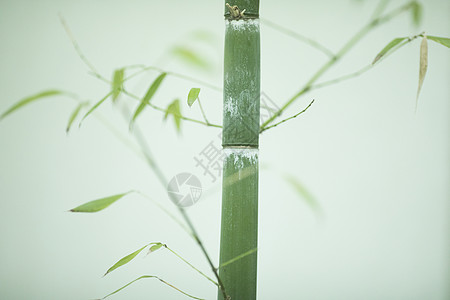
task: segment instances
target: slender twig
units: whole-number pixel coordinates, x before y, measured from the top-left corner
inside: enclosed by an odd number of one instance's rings
[[[187,264],[193,269],[202,275],[207,279],[217,286],[219,286],[219,284],[208,276],[202,272],[197,268],[190,263],[185,259],[182,257],[177,253],[170,248],[165,244],[163,246],[168,250],[171,252],[180,259]]]
[[[205,300],[206,299],[196,297],[189,294],[183,291],[169,283],[162,279],[157,276],[151,275],[144,275],[128,283],[120,288],[109,294],[100,299],[96,299],[98,300],[102,300],[108,298],[108,297],[117,293],[124,289],[135,282],[141,279],[152,278],[154,278],[169,286],[183,294],[193,299],[201,300]]]
[[[136,139],[146,159],[146,161],[152,171],[153,171],[164,188],[167,187],[168,182],[162,172],[152,155],[148,146],[143,136],[138,127],[135,125],[133,132]],[[224,297],[224,299],[228,299],[228,296],[225,290],[225,288],[214,265],[190,219],[182,207],[177,207],[180,213],[190,229],[194,238],[208,262],[218,282],[221,291]],[[83,60],[90,68],[92,72],[96,74],[99,78],[103,78],[96,70],[93,66],[87,59]],[[78,45],[74,39],[71,40],[74,46],[76,45],[77,51],[79,55],[82,54],[81,50]],[[125,110],[124,106],[123,116],[128,123],[127,117],[128,119],[129,112]],[[220,127],[222,126],[216,125],[211,124],[207,126]],[[206,124],[206,123],[196,120],[194,122]],[[194,121],[195,120],[186,118],[186,120]],[[67,29],[69,27],[66,25]]]
[[[381,17],[379,17],[371,21],[367,24],[345,43],[343,47],[339,50],[337,54],[316,71],[313,75],[301,89],[293,96],[274,114],[266,121],[261,125],[261,131],[266,127],[278,117],[280,116],[282,112],[286,109],[301,96],[310,90],[313,84],[332,66],[338,61],[359,41],[369,32],[374,28],[390,20],[396,16],[412,7],[412,2],[410,2],[400,7]]]
[[[274,29],[291,37],[307,44],[315,48],[330,57],[334,57],[334,53],[323,45],[312,39],[302,35],[288,28],[284,27],[269,20],[264,18],[260,18],[263,24],[265,24]]]
[[[83,53],[72,33],[70,29],[65,20],[61,14],[59,14],[61,24],[62,24],[76,51],[78,55],[81,59],[88,67],[92,72],[93,73],[99,76],[99,78],[106,80],[103,76],[102,77],[94,66],[87,58]]]
[[[277,126],[283,123],[295,118],[306,111],[314,102],[314,98],[305,109],[304,109],[298,113],[294,115],[279,122],[269,126],[261,128],[260,131],[261,134],[264,131]]]
[[[149,200],[157,206],[182,228],[183,229],[190,235],[193,236],[192,232],[176,217],[168,210],[162,205],[160,203],[153,199],[149,196],[142,192],[135,190],[136,193]]]
[[[199,100],[197,100],[199,104],[200,109],[203,117],[206,123],[207,124],[209,124],[207,125],[211,124],[208,120],[205,113],[201,103],[200,98],[197,99]]]
[[[387,53],[375,64],[370,64],[363,67],[357,71],[338,77],[337,78],[322,82],[311,86],[310,90],[322,88],[326,86],[332,85],[358,76],[368,71],[374,67],[374,66],[379,64],[380,61],[385,59],[389,56],[396,52],[399,49],[405,45],[418,38],[419,37],[423,37],[423,33],[420,33],[420,34],[410,37],[392,49]]]
[[[139,128],[136,123],[133,130],[134,135],[137,141],[140,146],[148,164],[151,169],[155,174],[163,187],[167,187],[168,182],[162,172],[158,165],[154,159],[151,153],[147,143],[142,134]],[[205,257],[213,272],[217,280],[220,289],[225,299],[227,299],[228,295],[216,269],[199,236],[192,222],[183,207],[177,206],[179,211],[190,230],[194,239],[197,243]],[[128,122],[128,118],[129,112],[125,105],[122,110],[125,121]],[[173,196],[169,195],[171,197]]]

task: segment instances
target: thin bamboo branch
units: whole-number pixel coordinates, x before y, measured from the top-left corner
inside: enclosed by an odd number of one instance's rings
[[[206,116],[205,112],[202,106],[200,99],[196,100],[198,101],[201,112],[204,119],[207,125],[208,123],[208,125],[211,124],[208,120]]]
[[[369,32],[376,27],[382,24],[387,22],[398,15],[411,8],[413,2],[408,2],[408,3],[398,8],[383,16],[377,18],[371,21],[363,27],[345,43],[343,47],[338,51],[336,55],[318,69],[301,89],[292,97],[273,115],[266,121],[261,125],[261,131],[266,127],[278,117],[294,102],[301,96],[310,90],[313,84],[332,66],[338,61],[358,42]]]
[[[269,129],[277,126],[292,119],[293,119],[307,111],[314,102],[315,100],[313,99],[306,108],[301,111],[298,113],[277,123],[274,124],[263,128],[260,130],[260,134],[261,133]]]
[[[263,24],[265,24],[274,29],[282,33],[302,42],[307,44],[316,49],[320,51],[329,57],[334,57],[334,53],[326,47],[314,40],[298,33],[288,28],[284,27],[269,20],[264,18],[260,18]]]
[[[142,134],[137,126],[135,126],[133,131],[137,141],[142,150],[148,164],[151,169],[155,174],[163,187],[167,187],[167,181],[164,176],[161,170],[152,156],[149,150],[149,148]],[[187,215],[185,211],[182,207],[177,207],[180,213],[190,229],[192,233],[194,238],[208,262],[217,280],[220,288],[226,300],[229,297],[226,293],[225,288],[218,274],[217,269],[214,265],[204,246],[197,233],[190,219]],[[95,68],[83,54],[81,50],[73,37],[70,33],[70,31],[67,31],[68,27],[64,22],[66,30],[71,38],[72,42],[78,53],[82,59],[96,76],[105,81],[109,81],[97,72]],[[127,122],[128,122],[127,118],[130,113],[124,110],[123,115]],[[208,126],[219,127],[221,126],[211,124]],[[186,118],[186,120],[195,121],[192,119]],[[204,123],[196,120],[199,123]],[[64,21],[63,19],[60,20]]]
[[[218,287],[219,285],[218,283],[209,277],[197,268],[190,263],[185,259],[182,257],[177,253],[170,248],[165,244],[163,246],[188,265],[193,269],[199,273],[211,282]]]

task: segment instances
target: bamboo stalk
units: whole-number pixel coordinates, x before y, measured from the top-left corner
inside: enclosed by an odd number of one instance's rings
[[[222,203],[220,257],[221,265],[257,247],[258,221],[258,165],[260,86],[260,52],[259,1],[251,0],[242,0],[231,3],[230,7],[237,6],[238,12],[245,10],[243,15],[233,14],[231,10],[225,14],[226,18],[224,65],[223,133],[222,140],[224,153]],[[256,300],[257,282],[257,251],[221,267],[219,273],[229,298],[233,300]],[[219,290],[218,299],[224,299],[223,295]]]

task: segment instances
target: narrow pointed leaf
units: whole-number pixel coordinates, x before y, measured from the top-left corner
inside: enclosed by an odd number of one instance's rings
[[[390,51],[393,48],[406,39],[405,37],[400,37],[402,38],[396,38],[394,39],[390,42],[379,52],[375,58],[372,63],[372,65],[374,64]]]
[[[420,25],[422,18],[423,11],[422,6],[419,2],[415,1],[412,4],[411,13],[413,22],[415,26],[416,26]]]
[[[188,100],[187,102],[190,107],[192,106],[194,102],[198,99],[200,91],[200,88],[191,88],[188,95]]]
[[[106,208],[129,193],[128,191],[127,193],[119,194],[103,198],[102,198],[88,202],[70,210],[72,212],[81,212],[88,213],[97,212]]]
[[[177,46],[172,49],[172,54],[173,54],[185,62],[202,69],[208,70],[211,69],[211,64],[206,60],[195,52],[185,47],[179,46]]]
[[[167,107],[166,112],[164,118],[165,119],[167,119],[168,115],[171,114],[173,116],[175,125],[177,129],[178,132],[180,132],[181,128],[181,118],[180,103],[179,99],[176,99]]]
[[[126,256],[121,259],[111,267],[110,267],[104,275],[105,276],[109,273],[122,266],[128,263],[133,259],[144,249],[149,245],[145,245],[145,246]]]
[[[145,95],[141,100],[141,101],[132,118],[132,120],[130,124],[130,128],[138,116],[150,102],[151,98],[152,98],[167,74],[168,73],[162,73],[155,79],[147,91]]]
[[[108,94],[107,94],[93,106],[90,108],[88,112],[84,115],[79,124],[80,127],[82,123],[94,110],[95,110],[104,102],[111,96],[112,92],[111,90]]]
[[[0,120],[17,110],[24,106],[29,104],[37,100],[39,100],[47,97],[59,95],[67,93],[59,90],[48,90],[33,95],[25,98],[21,100],[12,106],[2,114],[0,116]]]
[[[86,104],[87,103],[80,103],[75,109],[70,116],[68,122],[66,129],[66,133],[68,133],[69,132],[72,125],[76,118],[79,114],[81,110]]]
[[[113,75],[112,88],[112,99],[114,103],[116,99],[117,99],[121,92],[124,78],[124,68],[123,68],[115,70]]]
[[[287,175],[283,177],[285,178],[285,180],[294,188],[301,197],[307,203],[309,207],[315,211],[317,213],[321,212],[321,208],[318,202],[314,196],[305,188],[303,184],[300,183],[297,179],[292,176],[288,175]]]
[[[419,80],[417,93],[416,100],[416,109],[419,96],[423,83],[427,71],[428,63],[428,50],[427,37],[428,36],[424,35],[420,47],[420,57],[419,76]]]
[[[441,37],[431,36],[427,36],[427,40],[428,39],[441,44],[449,48],[450,48],[450,38]]]

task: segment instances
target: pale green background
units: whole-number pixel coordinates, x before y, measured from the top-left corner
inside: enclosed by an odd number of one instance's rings
[[[416,40],[361,77],[325,89],[313,91],[294,104],[285,116],[301,111],[313,97],[317,101],[304,116],[261,135],[261,162],[268,167],[262,170],[260,178],[260,206],[259,299],[357,300],[438,300],[449,299],[449,248],[450,49],[429,42],[429,68],[420,99],[418,112],[414,114],[420,41]],[[165,242],[207,273],[208,267],[197,246],[187,235],[149,201],[137,196],[128,197],[103,212],[93,215],[69,214],[67,210],[89,200],[133,189],[142,190],[174,211],[162,187],[140,159],[124,146],[93,116],[67,137],[63,129],[76,102],[61,97],[40,101],[0,122],[0,299],[89,299],[101,297],[142,274],[154,274],[199,297],[215,299],[216,289],[166,250],[142,257],[102,279],[104,271],[121,257],[152,241]],[[219,1],[1,1],[0,6],[0,112],[22,98],[50,87],[73,91],[88,99],[99,100],[108,90],[108,86],[87,74],[87,69],[77,56],[58,19],[58,13],[64,14],[85,54],[108,79],[115,68],[134,63],[155,64],[221,85],[223,36],[223,3]],[[189,212],[209,252],[217,263],[219,240],[220,190],[195,165],[193,158],[211,141],[217,141],[218,130],[183,122],[183,134],[177,137],[171,122],[163,123],[161,113],[149,110],[138,121],[167,177],[186,171],[197,174],[205,188],[216,192],[193,206]],[[375,5],[374,1],[261,1],[261,15],[337,49],[368,19]],[[279,105],[295,93],[326,58],[311,48],[262,25],[262,90]],[[424,30],[433,35],[450,36],[450,1],[426,1],[424,21],[419,28],[414,28],[408,13],[371,33],[341,62],[323,78],[328,79],[356,70],[369,63],[380,49],[394,37],[416,34]],[[197,71],[162,54],[176,44],[189,44],[190,34],[199,29],[208,30],[216,36],[214,47],[191,41],[215,65],[211,72]],[[182,295],[157,281],[149,279],[137,283],[111,299],[187,299]],[[169,77],[154,100],[163,107],[176,97],[181,97],[183,112],[201,119],[197,106],[190,110],[184,102],[188,89],[196,85]],[[325,217],[320,220],[280,177],[280,172],[293,174],[311,190],[323,208]],[[221,123],[221,94],[205,89],[200,96],[210,119]],[[98,112],[127,134],[127,126],[108,102]],[[149,73],[127,86],[141,96],[156,74]]]

